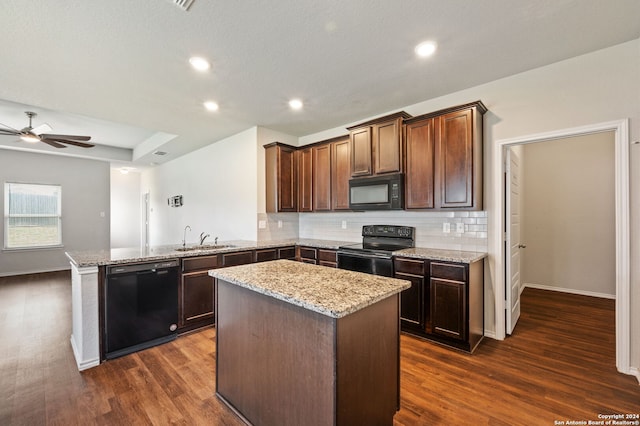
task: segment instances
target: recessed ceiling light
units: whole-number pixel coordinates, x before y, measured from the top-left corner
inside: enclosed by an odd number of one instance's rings
[[[203,103],[203,104],[206,109],[210,111],[216,111],[219,109],[219,105],[216,102],[212,101],[207,101]]]
[[[208,61],[204,58],[200,57],[190,57],[189,62],[194,69],[202,72],[206,71],[210,69],[210,65]]]
[[[293,99],[289,101],[289,105],[291,109],[295,110],[299,110],[302,109],[303,105],[302,101],[299,99]]]
[[[426,41],[417,45],[414,50],[415,50],[416,55],[420,57],[428,57],[434,54],[435,50],[436,52],[437,45],[435,42],[431,41]]]

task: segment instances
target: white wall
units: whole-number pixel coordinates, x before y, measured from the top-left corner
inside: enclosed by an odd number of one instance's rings
[[[577,57],[437,98],[391,111],[380,112],[379,117],[402,109],[411,114],[416,115],[480,99],[489,109],[484,121],[484,206],[492,206],[496,195],[487,190],[493,187],[493,169],[500,166],[492,163],[495,142],[499,140],[629,118],[630,122],[630,137],[632,141],[640,140],[640,39]],[[630,184],[631,260],[640,257],[640,199],[637,195],[640,190],[640,145],[631,145]],[[640,367],[640,262],[631,262],[631,366]],[[494,282],[495,254],[491,252],[485,270],[485,326],[490,335],[495,329]],[[348,124],[300,138],[300,146],[343,134]],[[502,213],[488,210],[489,236],[494,235],[491,231],[493,218]],[[489,248],[498,244],[489,239]],[[364,116],[361,121],[369,119]]]
[[[118,169],[111,169],[110,177],[111,184],[110,188],[111,210],[111,248],[139,247],[141,243],[141,177],[139,172],[130,172],[126,174],[122,174]]]
[[[192,230],[187,232],[187,244],[197,243],[201,232],[210,233],[209,243],[217,236],[221,242],[227,240],[257,240],[257,152],[256,146],[257,128],[254,127],[238,134],[185,155],[174,160],[143,172],[141,184],[142,192],[150,192],[151,202],[150,225],[150,245],[182,244],[184,226],[189,225]],[[185,204],[181,207],[169,207],[167,203],[168,196],[182,195]]]
[[[522,189],[525,194],[522,241],[527,247],[522,252],[522,279],[525,284],[591,295],[615,297],[615,228],[614,133],[608,132],[526,145]]]
[[[58,184],[62,186],[62,242],[64,247],[60,248],[9,251],[3,250],[0,259],[0,276],[69,269],[69,262],[64,253],[68,251],[109,249],[110,239],[110,201],[109,192],[110,170],[107,162],[46,154],[40,154],[9,150],[0,150],[0,181],[4,192],[4,182],[15,182],[49,184]],[[4,212],[4,194],[0,199],[0,210]],[[0,240],[4,242],[4,225],[0,230]]]

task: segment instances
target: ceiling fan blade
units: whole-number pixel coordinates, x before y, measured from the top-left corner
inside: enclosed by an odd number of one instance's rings
[[[69,140],[59,138],[55,138],[47,137],[40,139],[44,142],[47,143],[51,142],[56,143],[62,143],[76,146],[84,148],[90,148],[95,146],[95,145],[82,142]]]
[[[55,141],[47,139],[41,139],[41,142],[43,142],[47,144],[56,148],[66,148],[68,147],[64,145]]]
[[[70,135],[48,134],[41,134],[40,136],[44,138],[53,139],[68,139],[80,141],[88,141],[92,138],[89,136],[80,136]]]
[[[13,135],[13,136],[21,134],[19,133],[21,132],[14,131],[7,129],[0,129],[0,135]]]
[[[43,125],[36,126],[38,127],[32,129],[31,132],[37,135],[41,135],[43,133],[48,132],[52,130],[51,126],[46,123],[41,124]]]
[[[2,123],[0,123],[0,125],[6,128],[7,129],[0,129],[0,131],[4,132],[8,132],[5,134],[20,134],[20,130],[18,130],[10,126],[8,126]],[[9,132],[15,132],[13,133],[7,133]]]

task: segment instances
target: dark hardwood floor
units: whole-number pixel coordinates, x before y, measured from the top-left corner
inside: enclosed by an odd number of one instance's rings
[[[640,386],[635,378],[617,373],[615,366],[614,328],[614,301],[528,289],[522,297],[522,315],[513,336],[501,342],[485,339],[473,356],[403,335],[401,342],[401,409],[395,416],[394,425],[479,425],[553,425],[554,421],[581,420],[598,420],[598,414],[640,413]],[[81,373],[77,371],[69,340],[71,325],[71,290],[69,273],[61,272],[17,277],[0,278],[0,425],[158,425],[173,424],[196,425],[242,425],[237,417],[214,396],[215,329],[211,328],[181,337],[170,343],[111,361]]]

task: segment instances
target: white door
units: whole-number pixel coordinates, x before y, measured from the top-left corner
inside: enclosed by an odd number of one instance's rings
[[[521,288],[520,265],[520,250],[525,247],[520,240],[520,193],[519,170],[520,160],[513,149],[508,149],[506,161],[506,220],[506,248],[505,253],[507,258],[505,262],[506,267],[505,282],[507,287],[505,292],[506,296],[506,333],[511,335],[520,316],[520,298]]]

